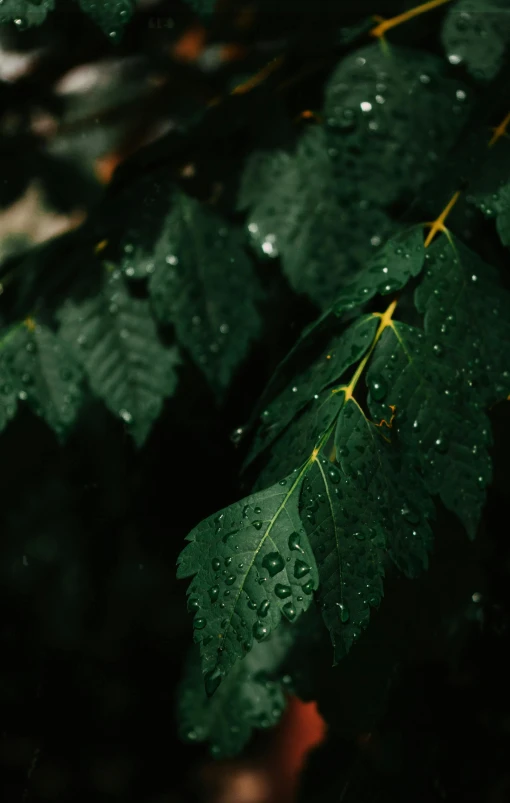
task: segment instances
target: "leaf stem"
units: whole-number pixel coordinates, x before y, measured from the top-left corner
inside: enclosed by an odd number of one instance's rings
[[[498,126],[493,129],[493,135],[489,143],[488,147],[490,148],[503,136],[508,136],[507,132],[507,128],[510,123],[510,111],[503,120]]]
[[[430,0],[396,16],[386,20],[378,18],[379,22],[374,28],[369,31],[370,35],[377,38],[382,38],[387,31],[417,16],[432,10],[452,0]]]
[[[335,392],[343,391],[346,403],[349,399],[353,399],[353,393],[358,382],[383,332],[391,323],[393,314],[399,300],[394,299],[384,313],[374,313],[374,316],[380,318],[380,323],[370,347],[367,353],[360,363],[349,385],[338,388]]]
[[[427,248],[431,243],[435,236],[439,232],[446,232],[445,221],[460,196],[460,190],[457,190],[435,221],[425,224],[426,225],[431,227],[428,235],[424,243],[424,247]]]
[[[445,221],[461,194],[461,190],[457,190],[435,221],[430,222],[425,224],[425,226],[431,226],[430,230],[424,242],[424,247],[427,248],[431,243],[438,232],[442,232],[448,235],[448,230],[445,225]],[[510,111],[498,126],[493,129],[493,135],[487,146],[490,148],[503,136],[508,136],[507,129],[510,124]]]

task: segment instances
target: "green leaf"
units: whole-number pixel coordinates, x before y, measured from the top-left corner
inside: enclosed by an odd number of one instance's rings
[[[346,203],[347,194],[342,176],[330,154],[327,134],[321,127],[308,130],[301,139],[293,156],[280,152],[252,155],[248,161],[240,188],[239,209],[250,209],[246,225],[253,244],[261,257],[281,257],[283,269],[296,292],[306,293],[322,308],[331,307],[347,278],[357,265],[370,257],[375,244],[379,244],[394,227],[386,215],[366,202]],[[259,184],[259,170],[262,177]]]
[[[459,0],[448,9],[443,26],[441,37],[449,61],[454,65],[462,63],[471,75],[480,80],[489,81],[495,77],[504,63],[505,53],[510,37],[510,23],[507,0]]]
[[[510,322],[508,318],[510,307],[510,294],[502,287],[496,270],[482,261],[479,257],[456,238],[451,235],[437,239],[427,250],[427,271],[415,294],[415,302],[419,311],[424,314],[425,331],[433,341],[435,353],[456,367],[484,406],[490,406],[496,402],[505,399],[510,393]]]
[[[92,391],[105,402],[109,410],[125,422],[137,445],[142,445],[161,410],[164,398],[172,395],[177,385],[176,366],[179,362],[177,350],[164,348],[158,338],[148,302],[131,298],[120,272],[116,270],[105,277],[102,288],[96,297],[77,303],[68,300],[60,311],[61,336],[76,348],[77,355],[84,366]]]
[[[4,429],[7,424],[15,415],[17,408],[17,394],[16,389],[5,354],[1,352],[0,357],[0,433]],[[3,351],[3,345],[0,346]]]
[[[76,419],[82,400],[81,380],[83,374],[71,350],[58,336],[47,327],[28,319],[25,324],[16,328],[5,347],[5,356],[9,363],[8,374],[19,399],[27,402],[37,415],[42,417],[60,438],[64,436]]]
[[[279,477],[285,476],[303,463],[319,445],[325,435],[331,428],[343,404],[343,394],[325,390],[315,397],[276,440],[271,447],[269,460],[262,471],[256,483],[256,489],[261,488],[277,481]]]
[[[445,61],[432,54],[400,47],[382,48],[379,42],[353,52],[342,60],[328,81],[325,91],[324,115],[331,134],[330,147],[335,149],[334,160],[344,188],[365,201],[385,206],[395,201],[405,193],[412,197],[435,168],[438,160],[447,153],[465,122],[469,108],[467,88],[458,81],[447,77]]]
[[[150,281],[150,291],[155,311],[162,322],[174,324],[179,341],[188,349],[218,395],[224,391],[260,330],[261,320],[255,305],[262,294],[251,264],[242,246],[238,232],[195,200],[181,193],[176,193],[174,203],[154,252],[155,271]]]
[[[422,475],[429,493],[439,494],[445,506],[459,517],[471,538],[475,535],[482,507],[485,500],[485,488],[491,477],[491,464],[487,449],[490,443],[490,424],[484,412],[459,370],[444,360],[443,356],[420,330],[399,322],[394,322],[384,330],[375,350],[367,376],[370,410],[375,420],[388,418],[389,406],[394,405],[395,418],[393,423],[406,458]]]
[[[196,612],[194,621],[195,639],[200,642],[203,668],[207,687],[215,686],[253,646],[253,640],[261,641],[279,625],[282,617],[292,621],[308,608],[317,585],[317,571],[314,557],[299,518],[298,505],[300,489],[309,461],[301,469],[273,486],[240,501],[201,522],[187,537],[189,543],[179,556],[177,577],[182,578],[194,576],[188,590],[190,610]]]
[[[364,413],[354,400],[348,400],[339,417],[335,432],[336,460],[347,480],[338,490],[338,494],[344,493],[347,505],[350,500],[353,505],[352,510],[379,542],[384,541],[390,557],[400,570],[410,577],[416,576],[428,566],[428,554],[432,545],[432,532],[426,520],[434,517],[435,510],[421,478],[408,462],[404,460],[392,435],[393,420],[375,424],[367,419]]]
[[[489,192],[482,192],[473,196],[477,206],[487,218],[495,218],[496,222],[496,227],[501,241],[504,246],[510,248],[510,183],[501,182],[501,176],[500,174],[497,188],[495,187]]]
[[[276,724],[284,711],[286,700],[282,683],[273,677],[285,654],[290,640],[290,631],[280,627],[276,633],[271,634],[265,641],[256,643],[248,654],[234,666],[228,676],[211,697],[204,688],[199,649],[192,649],[178,694],[179,734],[184,740],[190,742],[209,741],[211,754],[216,758],[230,757],[240,752],[248,741],[254,728],[269,728]]]
[[[110,38],[114,40],[120,39],[124,26],[128,23],[132,16],[135,8],[136,0],[78,0],[79,4],[83,11],[91,17],[94,21],[104,32]]]
[[[418,275],[423,267],[425,255],[423,232],[422,227],[415,227],[394,236],[384,244],[368,262],[364,268],[358,271],[354,280],[342,290],[335,303],[335,311],[339,314],[367,302],[377,294],[385,295],[396,292],[404,287],[410,278]]]
[[[334,334],[320,355],[311,365],[293,377],[292,381],[267,407],[261,414],[261,425],[258,430],[248,460],[252,460],[272,443],[291,422],[303,408],[327,387],[342,377],[345,372],[356,362],[363,357],[370,345],[377,329],[378,319],[371,314],[360,318],[341,334]]]
[[[378,428],[367,419],[355,401],[348,400],[339,415],[335,437],[338,462],[330,462],[321,451],[302,486],[301,516],[316,558],[319,572],[319,587],[317,597],[325,623],[329,629],[337,662],[345,655],[369,623],[370,606],[378,607],[383,595],[383,581],[386,549],[398,566],[411,577],[427,566],[432,536],[427,520],[432,512],[427,496],[414,474],[413,494],[409,493],[409,474],[400,470],[398,459]]]
[[[40,0],[40,3],[33,0],[4,0],[0,5],[0,24],[14,22],[17,28],[22,29],[27,27],[39,25],[43,23],[48,13],[54,9],[55,5],[55,0]]]

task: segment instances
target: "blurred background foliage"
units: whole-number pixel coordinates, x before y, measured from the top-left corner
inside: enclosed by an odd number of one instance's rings
[[[142,450],[135,449],[123,421],[114,419],[96,399],[88,399],[65,444],[59,443],[45,422],[23,408],[2,434],[2,503],[0,511],[0,771],[3,800],[9,803],[68,801],[286,803],[456,800],[498,803],[510,799],[510,709],[507,702],[510,555],[506,530],[509,434],[502,407],[493,408],[495,476],[478,541],[468,544],[453,517],[442,515],[436,525],[436,548],[429,574],[412,584],[395,578],[362,644],[334,671],[318,644],[316,668],[328,707],[329,738],[312,756],[296,793],[295,780],[309,746],[323,738],[324,726],[314,707],[293,703],[279,728],[253,738],[242,759],[212,764],[205,747],[181,744],[176,725],[176,691],[191,638],[183,586],[175,580],[175,560],[186,534],[199,520],[240,496],[239,470],[247,450],[234,434],[252,415],[257,398],[279,362],[337,287],[310,285],[296,255],[282,250],[270,261],[262,240],[253,243],[257,275],[263,288],[261,333],[235,372],[220,404],[199,368],[187,359],[179,369],[179,390],[165,405]],[[107,238],[106,255],[130,270],[125,242],[136,240],[139,268],[160,224],[167,186],[174,184],[237,224],[243,220],[235,202],[247,154],[263,147],[268,153],[325,135],[316,118],[328,111],[326,86],[343,55],[364,44],[375,13],[389,17],[410,7],[404,2],[279,0],[221,1],[209,19],[207,4],[142,0],[121,34],[108,35],[72,2],[57,1],[41,26],[29,27],[2,19],[0,31],[0,317],[5,325],[27,314],[42,294],[62,302],[72,285],[95,273],[94,247]],[[425,117],[439,142],[451,136],[449,156],[434,179],[421,170],[421,150],[396,179],[382,153],[371,166],[342,163],[337,170],[349,191],[341,199],[356,261],[400,221],[434,219],[461,174],[475,170],[480,138],[508,106],[508,71],[504,53],[505,27],[492,25],[488,34],[503,42],[491,65],[482,54],[474,67],[447,59],[438,30],[447,31],[447,9],[438,9],[394,30],[391,42],[443,59],[448,80],[461,81],[469,96],[464,118],[432,101]],[[508,259],[489,222],[474,217],[469,200],[461,201],[452,216],[452,228],[495,264],[508,268]],[[231,95],[232,90],[284,53],[285,58],[254,91]],[[298,191],[314,211],[314,172],[306,164],[308,149]],[[404,116],[396,101],[400,146],[409,145]],[[384,709],[379,711],[380,683],[391,690]],[[485,22],[475,36],[476,54],[484,40]],[[366,228],[356,223],[369,204]],[[285,175],[277,187],[285,205]]]

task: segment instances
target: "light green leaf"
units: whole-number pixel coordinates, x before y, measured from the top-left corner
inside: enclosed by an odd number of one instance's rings
[[[109,410],[125,422],[137,445],[143,444],[162,408],[164,398],[172,395],[177,385],[176,367],[180,362],[175,348],[164,348],[158,338],[148,302],[131,298],[120,272],[116,270],[106,276],[98,295],[79,303],[68,301],[60,311],[61,336],[76,349],[77,354],[85,369],[92,391],[105,402]]]
[[[279,625],[282,617],[292,621],[308,608],[317,585],[317,571],[314,557],[299,518],[298,501],[302,481],[308,467],[309,462],[298,471],[269,488],[247,497],[203,521],[187,537],[189,543],[178,558],[178,578],[193,577],[188,589],[190,611],[194,612],[195,639],[200,642],[203,669],[207,688],[214,687],[252,647],[254,640],[261,641]]]
[[[255,304],[262,294],[251,264],[242,246],[239,233],[195,200],[181,193],[176,193],[173,204],[154,252],[154,272],[150,281],[150,291],[155,311],[161,321],[175,326],[179,341],[188,349],[218,395],[226,389],[236,369],[245,356],[249,347],[260,331],[261,320]]]

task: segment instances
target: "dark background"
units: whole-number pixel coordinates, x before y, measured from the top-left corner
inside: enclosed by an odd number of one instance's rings
[[[218,406],[200,373],[188,362],[180,370],[180,385],[142,450],[136,451],[124,429],[97,403],[90,402],[65,445],[59,444],[44,423],[26,411],[20,412],[1,437],[0,578],[0,772],[5,803],[56,801],[115,801],[143,803],[228,800],[219,775],[208,771],[207,749],[180,743],[175,720],[176,690],[191,637],[191,620],[185,609],[185,584],[175,581],[175,562],[186,534],[201,519],[240,496],[239,470],[248,443],[234,444],[230,434],[247,421],[272,370],[318,311],[305,299],[294,294],[273,266],[259,265],[266,291],[264,336],[243,364],[223,404]],[[441,511],[436,528],[437,545],[428,577],[413,583],[390,577],[385,603],[359,650],[345,666],[323,671],[318,702],[331,725],[331,739],[314,755],[302,782],[301,801],[510,801],[509,623],[510,619],[508,523],[509,433],[507,406],[501,404],[490,413],[494,426],[494,478],[477,541],[471,545],[453,518]],[[83,209],[92,223],[81,237],[94,239],[101,208],[120,208],[132,185],[192,160],[201,166],[198,178],[182,179],[194,195],[208,199],[216,182],[237,169],[269,102],[266,95],[219,117],[210,138],[172,135],[139,151],[145,137],[163,121],[199,114],[205,103],[238,77],[255,71],[290,41],[289,56],[281,78],[292,83],[283,100],[287,120],[305,108],[320,108],[322,84],[339,57],[338,31],[373,14],[373,2],[262,4],[255,24],[235,38],[248,48],[242,62],[224,63],[209,71],[168,56],[170,46],[195,22],[185,4],[161,3],[142,12],[132,21],[121,44],[115,47],[91,23],[62,4],[41,29],[19,32],[6,25],[1,35],[6,49],[28,51],[43,44],[48,53],[31,75],[0,85],[2,115],[0,145],[4,158],[2,209],[9,209],[38,174],[47,193],[40,214],[49,208],[64,215]],[[96,180],[92,167],[99,155],[85,144],[65,162],[47,154],[47,139],[31,130],[32,110],[42,110],[58,122],[56,137],[83,135],[86,143],[94,126],[114,126],[103,148],[132,158],[122,166],[107,189]],[[123,73],[106,98],[91,96],[91,108],[73,119],[69,100],[55,94],[55,83],[74,66],[113,56],[127,61],[133,54],[140,57],[132,72]],[[16,276],[0,303],[6,321],[41,293],[54,263],[26,290],[19,257],[30,244],[29,235],[15,244],[1,271]],[[460,235],[470,226],[482,254],[508,270],[508,262],[490,223],[475,225],[461,208],[453,224]],[[395,41],[436,51],[439,12],[395,32]],[[395,212],[412,220],[427,219],[436,200],[447,190],[443,176],[410,205]],[[268,765],[274,734],[256,737],[242,761]],[[485,112],[494,125],[506,101],[500,85],[486,94]],[[233,27],[233,13],[227,4],[209,38],[224,42]],[[389,702],[377,722],[375,702],[381,685],[390,689]],[[173,29],[150,27],[150,18],[175,19]],[[377,11],[390,16],[406,4],[379,3]],[[147,79],[155,73],[168,79],[160,90]],[[72,234],[68,252],[78,267],[77,247]],[[112,220],[121,230],[124,220],[114,210]],[[66,294],[67,277],[54,292]],[[224,767],[224,780],[233,772],[231,762]]]

